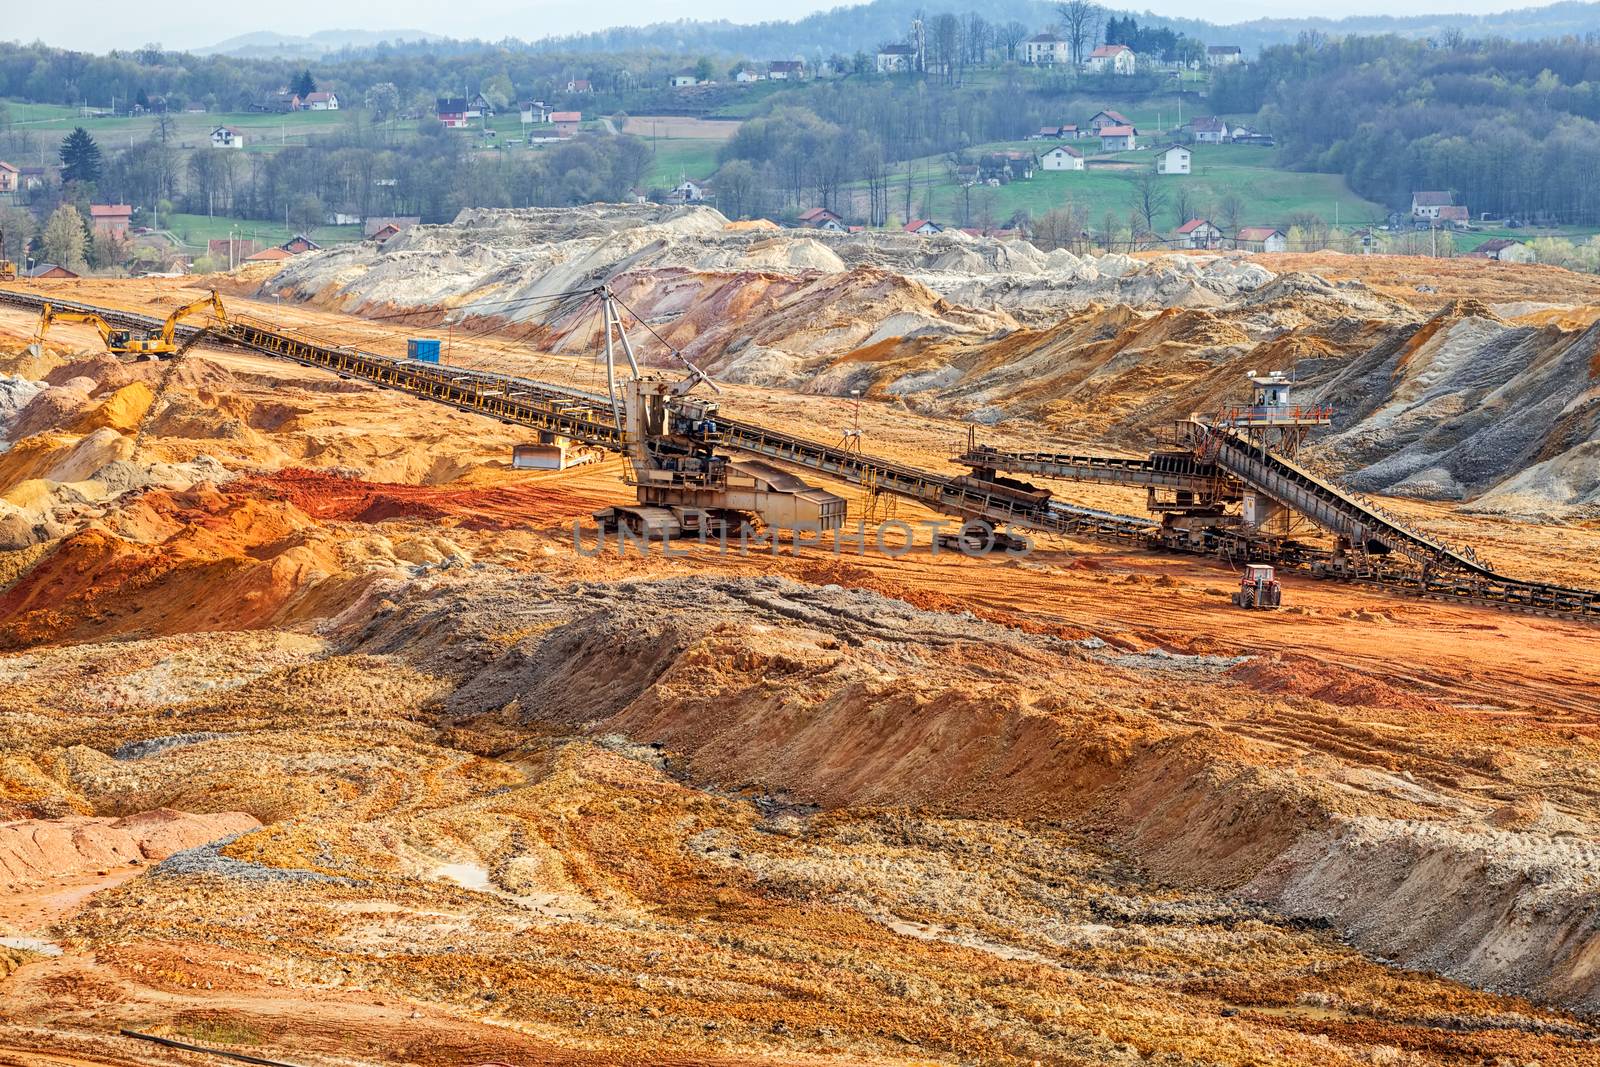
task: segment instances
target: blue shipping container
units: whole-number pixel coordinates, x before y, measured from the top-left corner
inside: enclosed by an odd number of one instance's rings
[[[440,361],[440,341],[436,339],[409,339],[408,344],[408,357],[413,360],[438,364]]]

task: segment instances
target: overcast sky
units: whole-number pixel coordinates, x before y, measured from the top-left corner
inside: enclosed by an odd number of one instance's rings
[[[604,6],[563,0],[462,0],[444,5],[436,0],[278,0],[270,4],[229,3],[216,0],[156,0],[148,5],[119,0],[75,0],[67,8],[26,0],[4,0],[7,9],[0,21],[0,39],[41,40],[53,45],[98,52],[157,41],[170,48],[200,48],[243,33],[262,30],[298,35],[326,29],[423,30],[454,37],[525,38],[688,17],[750,22],[777,16],[775,8],[742,0],[668,0],[614,0]],[[1270,15],[1285,16],[1459,12],[1488,13],[1529,5],[1506,0],[1306,0],[1288,7],[1273,0],[1223,0],[1202,10],[1183,0],[1146,0],[1111,6],[1204,18],[1219,24]],[[787,18],[839,5],[840,0],[791,0],[780,9]]]

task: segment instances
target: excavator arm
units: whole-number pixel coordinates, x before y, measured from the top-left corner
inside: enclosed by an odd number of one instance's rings
[[[177,350],[174,342],[177,325],[184,319],[209,307],[217,321],[225,325],[228,321],[226,311],[217,291],[213,289],[208,296],[177,308],[166,319],[161,330],[160,339],[165,351],[172,352]]]
[[[96,327],[108,349],[114,349],[114,337],[117,332],[103,317],[96,313],[58,310],[47,302],[43,307],[35,341],[43,343],[53,322],[73,322],[86,324]]]

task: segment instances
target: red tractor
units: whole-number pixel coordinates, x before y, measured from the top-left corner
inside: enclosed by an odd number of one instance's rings
[[[1239,588],[1232,596],[1232,603],[1236,606],[1248,609],[1277,609],[1281,603],[1281,588],[1271,565],[1249,564],[1244,569]]]

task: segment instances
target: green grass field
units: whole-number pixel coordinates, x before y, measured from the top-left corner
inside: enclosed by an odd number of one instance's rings
[[[240,239],[254,239],[260,247],[265,247],[283,243],[298,232],[280,222],[271,222],[179,213],[174,213],[168,218],[168,229],[190,247],[203,249],[210,239],[227,239],[231,235]],[[309,235],[313,241],[325,246],[360,241],[363,229],[359,226],[318,226]]]
[[[709,178],[716,169],[716,152],[723,142],[711,140],[658,138],[654,140],[655,157],[644,183],[650,188],[674,186],[684,177],[701,180]]]
[[[172,114],[173,134],[180,147],[193,148],[208,144],[209,133],[218,125],[234,126],[245,134],[247,151],[305,143],[308,135],[327,132],[359,121],[357,109],[326,112],[303,111],[290,114],[236,113]],[[79,125],[89,131],[104,148],[121,148],[147,140],[156,132],[158,116],[81,118],[74,107],[1,101],[16,129],[47,135],[67,132]]]
[[[1340,175],[1276,170],[1273,150],[1250,146],[1195,145],[1190,176],[1163,177],[1159,186],[1168,200],[1155,219],[1156,228],[1167,232],[1187,220],[1176,218],[1176,192],[1186,190],[1196,214],[1219,214],[1218,208],[1230,193],[1243,202],[1242,224],[1281,225],[1293,214],[1311,211],[1328,222],[1346,226],[1370,224],[1387,216],[1384,207],[1353,194]],[[1085,210],[1092,228],[1109,212],[1121,227],[1134,207],[1135,177],[1155,167],[1155,152],[1147,150],[1103,156],[1094,154],[1089,141],[1076,144],[1089,156],[1089,168],[1081,172],[1036,171],[1034,179],[998,187],[977,186],[970,190],[970,225],[990,219],[999,224],[1021,208],[1036,217],[1070,203]],[[946,224],[968,225],[967,192],[948,176],[943,159],[919,161],[928,182],[912,199],[924,216]],[[1051,141],[978,146],[972,153],[1003,149],[1048,150]]]
[[[1496,225],[1485,224],[1468,231],[1454,233],[1454,239],[1457,250],[1463,252],[1472,250],[1489,240],[1497,238],[1510,238],[1526,243],[1545,237],[1565,239],[1579,245],[1600,233],[1600,229],[1593,227],[1522,227],[1511,229]]]

